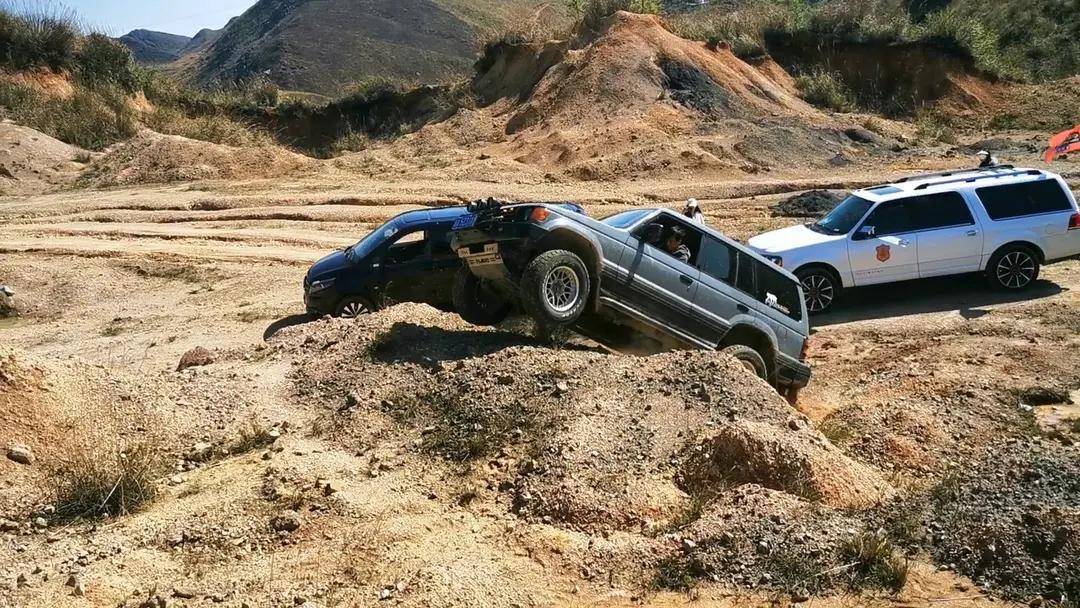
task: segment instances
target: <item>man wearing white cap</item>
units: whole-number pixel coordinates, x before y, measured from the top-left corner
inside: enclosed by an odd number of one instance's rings
[[[980,160],[979,168],[990,168],[997,167],[999,163],[998,159],[985,150],[982,150],[977,153]]]
[[[686,217],[690,218],[693,222],[704,225],[705,223],[705,219],[698,202],[696,198],[689,198],[684,208],[683,213]]]

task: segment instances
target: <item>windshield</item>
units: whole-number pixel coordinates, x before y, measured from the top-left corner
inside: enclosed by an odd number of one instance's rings
[[[355,245],[347,249],[345,253],[349,262],[354,263],[358,263],[375,251],[381,245],[388,239],[392,237],[400,231],[395,221],[391,220],[370,233]]]
[[[639,209],[618,213],[601,220],[604,224],[620,229],[627,229],[654,211],[650,209]]]
[[[874,203],[857,196],[851,195],[842,202],[822,219],[811,226],[828,234],[848,234],[866,214]]]

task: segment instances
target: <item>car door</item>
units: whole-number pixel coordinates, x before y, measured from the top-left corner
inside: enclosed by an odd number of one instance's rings
[[[424,302],[427,283],[433,269],[431,257],[428,253],[430,244],[427,231],[421,228],[404,231],[393,238],[392,242],[385,246],[380,256],[379,265],[383,297],[391,302]]]
[[[704,343],[698,332],[698,321],[692,314],[693,301],[699,285],[700,271],[690,263],[684,263],[659,247],[646,242],[642,235],[636,232],[634,240],[627,242],[636,246],[636,251],[623,254],[633,256],[627,265],[630,305],[644,315],[651,322],[680,335],[682,339],[693,342]],[[699,243],[702,233],[681,222],[676,222],[664,215],[662,220],[668,224],[677,223],[687,231],[689,243],[693,238],[695,246]]]
[[[875,208],[848,240],[848,255],[855,285],[866,285],[899,281],[918,278],[918,236],[914,229],[914,223],[907,198],[883,202]]]
[[[430,264],[429,268],[430,274],[419,279],[417,289],[417,301],[424,302],[435,305],[445,305],[451,302],[451,294],[452,284],[456,273],[463,263],[450,246],[450,234],[451,222],[443,222],[429,227],[427,231],[427,241],[428,245],[424,254],[429,258]]]
[[[923,278],[980,271],[982,253],[983,235],[963,195],[957,192],[944,192],[921,196],[909,199],[918,231],[918,254],[919,276]]]
[[[700,281],[694,300],[694,313],[701,328],[697,330],[711,345],[716,345],[740,316],[752,316],[752,309],[742,300],[750,300],[752,294],[746,293],[740,294],[737,287],[738,251],[722,241],[710,235],[705,235],[697,261]],[[749,275],[749,287],[753,290],[753,276]],[[752,273],[754,268],[747,266],[746,271]]]

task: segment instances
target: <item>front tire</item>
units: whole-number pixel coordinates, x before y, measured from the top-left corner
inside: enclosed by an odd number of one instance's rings
[[[374,312],[375,308],[371,301],[364,296],[346,296],[339,301],[335,309],[334,316],[346,319],[354,319],[360,316]]]
[[[540,254],[531,261],[525,269],[521,281],[521,298],[522,306],[526,313],[543,325],[553,326],[570,325],[577,321],[584,312],[588,302],[590,290],[590,279],[586,265],[578,255],[566,250],[551,250]]]
[[[452,291],[453,306],[458,315],[468,323],[479,326],[493,326],[503,321],[509,314],[511,307],[501,296],[486,285],[485,281],[475,276],[466,268],[461,268],[455,276]]]
[[[1020,291],[1028,288],[1037,280],[1040,270],[1038,255],[1030,248],[1018,245],[1008,247],[996,253],[991,259],[987,268],[987,278],[993,288],[1004,291]]]
[[[751,347],[746,345],[738,344],[724,348],[722,352],[732,356],[745,366],[750,371],[763,380],[768,380],[768,368],[764,359],[761,354]]]
[[[832,308],[842,289],[842,285],[833,273],[823,267],[813,267],[800,270],[795,274],[802,284],[807,310],[811,315],[821,314],[827,312]]]

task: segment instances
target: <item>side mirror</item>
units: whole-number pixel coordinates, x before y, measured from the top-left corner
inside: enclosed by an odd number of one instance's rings
[[[646,226],[644,233],[644,239],[646,243],[655,244],[659,243],[665,227],[659,223],[651,223]]]
[[[862,225],[857,231],[854,236],[854,240],[866,240],[874,237],[876,233],[874,226],[866,225]]]

